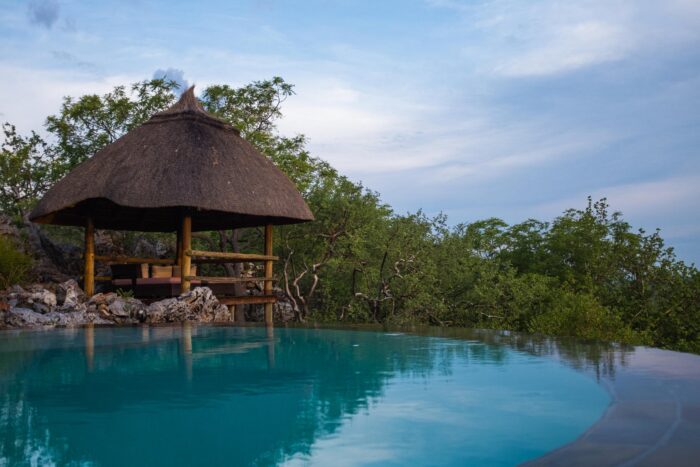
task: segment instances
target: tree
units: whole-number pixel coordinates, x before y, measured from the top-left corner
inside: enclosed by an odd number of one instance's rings
[[[57,138],[56,150],[60,158],[66,161],[69,169],[92,156],[100,149],[116,140],[127,132],[148,120],[154,113],[167,109],[175,100],[174,90],[178,87],[176,82],[162,79],[154,79],[132,84],[128,94],[125,86],[116,86],[113,91],[101,96],[95,94],[82,96],[78,98],[65,97],[58,115],[49,116],[46,121],[46,129]]]
[[[33,131],[27,138],[18,134],[14,125],[3,123],[2,128],[4,138],[0,151],[0,209],[5,213],[23,218],[29,212],[35,201],[63,174],[63,166],[62,159],[55,157],[50,146],[39,136]]]

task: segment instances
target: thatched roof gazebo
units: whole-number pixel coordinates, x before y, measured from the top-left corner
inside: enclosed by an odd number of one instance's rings
[[[235,297],[228,300],[229,304],[266,302],[266,309],[271,315],[272,260],[272,226],[313,220],[313,215],[292,182],[267,158],[241,137],[237,129],[206,112],[194,95],[194,90],[191,86],[172,107],[155,115],[149,120],[99,151],[91,158],[80,164],[48,191],[29,216],[32,222],[85,227],[85,290],[88,295],[94,293],[94,229],[170,232],[178,232],[178,255],[174,260],[150,260],[143,258],[122,258],[123,262],[161,264],[171,262],[181,267],[181,291],[188,290],[192,281],[206,281],[215,279],[192,276],[190,266],[193,258],[212,262],[265,261],[264,297]],[[191,249],[191,231],[218,230],[265,225],[265,246],[263,255],[197,251]]]

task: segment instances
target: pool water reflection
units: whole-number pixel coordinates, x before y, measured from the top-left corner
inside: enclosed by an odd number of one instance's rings
[[[462,340],[394,333],[307,329],[281,329],[185,326],[181,327],[106,328],[4,333],[0,345],[0,465],[44,464],[125,465],[468,465],[511,465],[539,456],[577,438],[603,414],[610,400],[606,391],[592,377],[551,359],[481,340]]]

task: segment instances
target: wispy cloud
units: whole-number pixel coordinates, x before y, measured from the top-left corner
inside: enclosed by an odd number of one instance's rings
[[[112,75],[98,78],[91,73],[68,70],[48,70],[37,68],[29,68],[7,65],[0,63],[0,77],[11,77],[11,83],[0,78],[0,102],[11,121],[21,132],[28,132],[32,130],[41,130],[46,117],[58,112],[64,96],[79,96],[91,93],[103,93],[107,92],[117,85],[127,84],[143,79],[141,75]],[[16,98],[22,96],[21,100]]]
[[[550,0],[523,2],[516,0],[467,1],[449,0],[426,0],[432,7],[453,9],[463,16],[466,34],[464,50],[466,59],[476,59],[480,70],[508,77],[544,76],[568,72],[625,59],[647,49],[654,50],[673,44],[700,39],[700,15],[696,2],[681,0],[662,2],[643,0],[632,2],[621,0],[584,0],[576,2],[561,2]],[[478,46],[471,44],[467,39],[473,39],[475,33],[481,35]]]
[[[634,40],[628,36],[624,30],[615,25],[596,21],[588,21],[571,25],[563,26],[550,31],[550,37],[542,43],[527,50],[495,66],[493,71],[506,76],[539,76],[565,72],[622,59],[634,48]]]
[[[93,69],[97,67],[94,63],[82,60],[73,54],[69,52],[62,50],[51,50],[50,53],[53,58],[57,61],[61,63],[79,68],[86,69]]]
[[[580,200],[590,195],[595,199],[605,197],[617,209],[621,210],[630,215],[673,213],[681,205],[686,205],[700,198],[700,175],[689,175],[687,176],[679,176],[656,180],[601,187],[589,191],[585,193],[580,193],[572,197],[541,205],[537,209],[547,212],[560,212],[567,208],[580,204]],[[700,206],[696,209],[700,212]]]

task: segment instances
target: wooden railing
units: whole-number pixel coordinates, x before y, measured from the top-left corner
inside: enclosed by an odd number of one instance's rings
[[[199,281],[211,283],[220,283],[224,284],[233,283],[264,282],[271,281],[273,282],[277,280],[273,278],[257,277],[231,277],[209,276],[186,276],[186,279],[190,281]]]
[[[144,263],[160,265],[172,265],[176,264],[176,259],[170,259],[146,258],[137,257],[118,256],[113,256],[95,255],[94,258],[96,261],[100,261],[109,263],[114,264],[142,264]]]
[[[264,254],[226,252],[195,250],[191,248],[191,218],[185,215],[178,243],[178,255],[180,261],[183,291],[189,290],[193,280],[200,281],[204,284],[208,283],[231,284],[253,282],[263,282],[263,296],[242,296],[221,298],[220,302],[227,305],[250,304],[265,304],[265,320],[266,324],[272,324],[272,304],[277,300],[272,293],[272,284],[275,280],[273,276],[273,263],[279,259],[277,256],[272,255],[272,224],[265,225]],[[246,278],[211,277],[193,275],[189,274],[192,263],[206,264],[231,263],[236,262],[264,262],[264,277]]]
[[[193,250],[186,250],[184,254],[192,258],[199,258],[192,261],[200,263],[210,260],[220,260],[220,262],[245,262],[268,261],[276,261],[280,257],[269,255],[251,254],[243,253],[217,252],[213,251]]]
[[[176,265],[180,268],[181,284],[182,293],[188,291],[193,280],[211,283],[238,283],[257,282],[263,284],[263,295],[257,296],[248,295],[233,297],[224,297],[219,301],[228,305],[235,305],[249,303],[256,303],[265,304],[265,320],[266,324],[272,324],[272,305],[276,300],[272,292],[273,276],[273,263],[280,258],[272,254],[272,224],[265,225],[264,248],[264,254],[216,252],[192,249],[192,217],[184,214],[181,227],[178,231],[177,242],[177,259],[143,258],[139,257],[95,255],[94,225],[91,219],[87,219],[85,229],[84,280],[84,291],[89,296],[94,295],[95,281],[110,281],[109,276],[95,276],[95,261],[113,264],[135,264]],[[209,263],[264,262],[264,277],[242,277],[236,278],[199,276],[191,274],[191,263]]]

